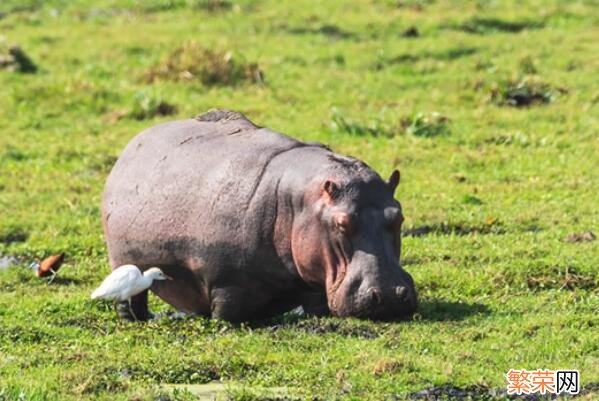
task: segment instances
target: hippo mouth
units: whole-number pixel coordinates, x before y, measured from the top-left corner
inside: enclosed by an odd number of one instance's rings
[[[417,299],[415,292],[399,302],[395,300],[376,301],[376,303],[369,302],[369,300],[360,299],[360,296],[355,296],[348,300],[351,306],[338,309],[330,309],[335,316],[344,317],[353,317],[361,319],[366,319],[374,321],[403,321],[408,320],[412,317],[416,310],[418,305]]]
[[[375,321],[401,321],[410,320],[417,308],[417,301],[415,296],[407,301],[402,303],[398,306],[394,306],[393,303],[386,304],[385,306],[372,308],[367,306],[358,307],[351,315],[361,319],[367,319]]]
[[[342,263],[338,264],[339,269],[334,283],[327,292],[329,308],[334,315],[342,317],[354,317],[364,319],[388,321],[409,319],[415,312],[418,304],[416,291],[411,276],[398,267],[387,269],[395,273],[391,275],[384,275],[378,272],[377,265],[372,263],[364,263],[363,257],[353,261],[355,265]],[[370,257],[371,262],[377,258]],[[358,263],[360,259],[363,263]]]
[[[332,284],[327,291],[327,298],[331,311],[339,310],[338,299],[339,301],[338,292],[346,277],[349,266],[352,260],[351,256],[344,251],[344,247],[351,249],[352,247],[351,241],[347,239],[341,243],[341,241],[331,240],[332,248],[332,253],[333,259],[330,264],[330,269],[332,272]]]

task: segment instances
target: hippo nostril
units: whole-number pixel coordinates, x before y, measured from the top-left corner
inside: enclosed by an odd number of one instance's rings
[[[399,286],[395,288],[395,293],[398,298],[403,299],[407,296],[407,291],[406,287]]]
[[[368,288],[368,292],[370,295],[373,301],[377,302],[375,303],[380,303],[381,301],[380,295],[378,290],[373,287]]]

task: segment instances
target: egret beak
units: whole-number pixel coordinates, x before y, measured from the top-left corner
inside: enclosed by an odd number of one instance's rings
[[[170,281],[174,281],[174,279],[172,277],[165,275],[164,276],[165,279]]]

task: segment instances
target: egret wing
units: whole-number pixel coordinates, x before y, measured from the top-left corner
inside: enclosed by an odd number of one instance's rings
[[[92,293],[92,299],[99,298],[117,300],[121,298],[121,294],[127,290],[128,288],[136,283],[142,275],[141,271],[134,265],[126,265],[118,268],[105,278],[101,285]]]

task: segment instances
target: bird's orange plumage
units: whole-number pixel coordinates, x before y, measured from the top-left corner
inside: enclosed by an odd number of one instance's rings
[[[65,255],[64,253],[59,253],[61,254],[52,255],[46,258],[41,262],[36,274],[39,277],[47,277],[53,275],[60,267],[64,261]]]

